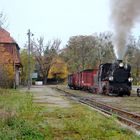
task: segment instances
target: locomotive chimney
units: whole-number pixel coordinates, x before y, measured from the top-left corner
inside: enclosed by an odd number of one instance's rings
[[[116,64],[120,67],[124,67],[124,65],[123,60],[118,60],[120,59],[116,60]]]
[[[119,63],[122,63],[124,61],[122,60],[115,60]]]

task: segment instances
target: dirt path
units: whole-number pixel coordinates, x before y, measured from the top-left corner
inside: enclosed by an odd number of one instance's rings
[[[50,106],[61,107],[70,107],[70,102],[64,98],[63,94],[58,92],[58,91],[52,89],[48,86],[32,86],[30,90],[33,94],[34,102],[37,103],[44,105]]]

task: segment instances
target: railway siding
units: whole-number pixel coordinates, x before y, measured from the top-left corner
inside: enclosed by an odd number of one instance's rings
[[[97,102],[96,98],[92,97],[95,95],[91,96],[92,98],[84,96],[84,97],[80,95],[71,93],[68,89],[64,89],[66,90],[59,88],[61,87],[57,87],[56,89],[64,92],[69,95],[66,95],[72,97],[79,99],[77,100],[82,103],[83,103],[95,108],[104,112],[110,115],[111,115],[115,114],[117,118],[123,122],[127,123],[126,124],[135,128],[138,130],[140,130],[140,115],[135,113],[129,112],[128,111],[121,108],[122,109],[115,107],[114,107],[111,105],[106,104],[102,102],[99,100]],[[115,97],[107,97],[111,99],[112,98],[114,99]],[[131,98],[130,96],[129,98]]]
[[[118,108],[119,108],[132,113],[139,114],[140,116],[140,98],[138,97],[137,96],[135,91],[132,91],[132,93],[130,97],[126,96],[122,97],[106,96],[106,95],[95,94],[89,93],[85,91],[73,90],[69,89],[66,85],[56,85],[58,86],[54,85],[56,86],[52,86],[52,88],[57,88],[61,90],[64,90],[66,92],[74,94],[74,95],[87,98],[87,97],[89,98],[105,104],[108,105]]]

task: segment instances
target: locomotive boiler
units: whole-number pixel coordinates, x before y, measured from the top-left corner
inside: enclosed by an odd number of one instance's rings
[[[112,95],[117,95],[121,96],[126,95],[130,96],[131,92],[133,78],[131,76],[131,66],[128,64],[123,63],[123,61],[122,60],[118,60],[114,63],[109,63],[101,64],[99,67],[98,79],[99,83],[99,92],[102,93]]]

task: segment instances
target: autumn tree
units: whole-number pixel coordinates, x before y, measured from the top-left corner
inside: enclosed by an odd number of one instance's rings
[[[48,77],[49,71],[54,62],[53,59],[54,61],[54,59],[57,55],[58,51],[61,41],[58,39],[56,39],[52,41],[48,41],[48,42],[45,46],[44,42],[44,38],[42,37],[41,36],[38,40],[33,42],[33,49],[34,47],[33,52],[35,57],[36,63],[36,71],[37,71],[39,75],[43,80],[45,85],[47,83],[47,79]]]
[[[91,48],[93,48],[95,49],[96,40],[95,39],[93,36],[74,36],[70,38],[66,47],[64,50],[65,51],[62,51],[61,55],[66,62],[68,63],[68,67],[71,72],[79,71],[86,68],[87,66],[88,68],[88,64],[86,63],[89,59],[89,57],[95,58],[95,55],[94,55],[91,56],[91,53],[95,54],[94,53],[93,49],[91,51]],[[89,66],[91,64],[90,62]]]
[[[54,61],[54,62],[49,71],[49,73],[48,78],[57,80],[57,81],[61,80],[65,80],[67,78],[68,72],[67,65],[59,56],[55,58]]]
[[[88,36],[84,36],[80,35],[78,36],[74,36],[70,38],[66,47],[62,52],[61,55],[62,57],[68,64],[69,71],[73,73],[74,72],[82,70],[89,68],[97,68],[99,64],[104,62],[107,61],[112,62],[112,59],[114,59],[113,46],[111,40],[111,34],[109,33],[103,33],[101,34],[96,34]]]

